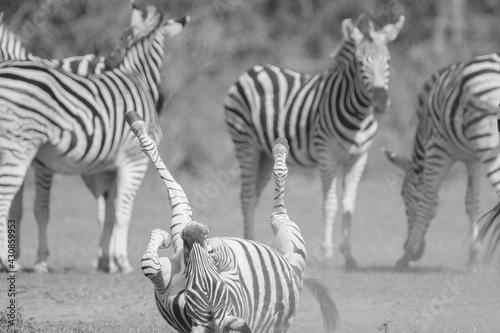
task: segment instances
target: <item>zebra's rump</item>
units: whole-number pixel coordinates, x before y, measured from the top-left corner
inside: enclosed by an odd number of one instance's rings
[[[423,91],[419,96],[419,117],[429,117],[431,123],[437,134],[446,140],[449,144],[450,151],[456,150],[456,154],[465,154],[465,156],[475,156],[475,152],[470,141],[487,138],[493,132],[497,132],[496,115],[491,110],[495,108],[500,100],[500,58],[498,54],[492,54],[478,57],[467,62],[454,64],[434,74],[424,85]],[[484,103],[479,107],[471,107],[470,98],[476,99]]]

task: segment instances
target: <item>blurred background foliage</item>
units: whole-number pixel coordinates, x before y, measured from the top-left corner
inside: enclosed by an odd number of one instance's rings
[[[354,18],[363,13],[368,15],[379,28],[388,23],[395,22],[400,15],[406,15],[406,23],[398,39],[389,46],[391,53],[391,94],[393,102],[390,112],[379,116],[380,129],[371,154],[366,176],[389,168],[378,148],[384,146],[409,155],[415,126],[414,110],[417,92],[426,78],[434,71],[453,62],[466,60],[477,55],[497,52],[500,48],[500,0],[292,0],[141,0],[136,2],[142,9],[151,4],[159,6],[169,18],[189,14],[192,18],[192,23],[181,36],[167,42],[163,74],[164,89],[168,98],[162,118],[164,133],[161,149],[170,167],[202,177],[214,170],[228,169],[235,163],[233,146],[225,127],[222,104],[227,89],[243,71],[258,63],[273,63],[287,66],[302,72],[313,73],[328,68],[331,62],[331,54],[341,42],[341,21],[346,18]],[[129,2],[125,0],[0,0],[0,10],[4,12],[4,22],[22,38],[29,50],[40,56],[54,58],[87,53],[108,54],[113,48],[121,33],[129,25]]]

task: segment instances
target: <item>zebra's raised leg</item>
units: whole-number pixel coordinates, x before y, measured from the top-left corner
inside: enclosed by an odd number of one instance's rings
[[[9,231],[14,225],[14,230],[10,234],[15,233],[15,229],[16,223],[9,222],[8,216],[12,202],[24,182],[27,170],[35,154],[36,149],[32,149],[32,146],[26,147],[22,146],[18,147],[15,142],[10,141],[2,142],[4,139],[0,130],[0,147],[6,147],[0,150],[0,188],[2,189],[0,192],[0,272],[5,271],[18,271],[20,267],[16,260],[16,256],[15,245],[10,242]]]
[[[21,237],[21,223],[23,212],[23,199],[24,181],[19,189],[12,202],[9,212],[9,220],[15,220],[15,237],[16,241],[15,248],[15,253],[16,259],[20,257],[21,253],[20,243]]]
[[[439,190],[445,177],[448,173],[455,161],[451,156],[447,154],[446,149],[435,144],[440,138],[428,141],[433,145],[426,149],[425,162],[423,173],[423,183],[421,189],[421,197],[416,215],[416,220],[413,225],[409,225],[408,237],[405,246],[405,254],[398,261],[396,265],[397,269],[403,269],[408,267],[410,261],[415,261],[420,259],[423,254],[425,247],[425,234],[429,225],[431,220],[435,217],[439,200]]]
[[[273,177],[275,182],[274,197],[274,205],[270,222],[274,236],[271,242],[271,246],[283,255],[294,268],[296,268],[296,272],[302,280],[304,278],[307,256],[304,239],[297,224],[290,219],[287,213],[284,200],[285,188],[285,181],[288,175],[288,170],[286,162],[289,147],[287,142],[284,138],[279,138],[274,142],[273,153],[274,160],[273,171]]]
[[[478,256],[480,249],[480,243],[478,237],[479,235],[478,224],[480,205],[480,184],[482,175],[480,162],[475,161],[466,163],[468,173],[467,188],[465,202],[465,206],[470,224],[470,256],[466,267],[470,270],[477,270],[478,266]]]
[[[332,160],[329,162],[322,161],[320,165],[320,170],[323,192],[323,202],[322,207],[324,226],[322,249],[322,253],[316,253],[316,256],[320,261],[329,262],[333,260],[334,249],[333,238],[333,230],[334,222],[338,207],[337,190],[337,181],[339,170],[338,164]]]
[[[38,242],[37,259],[33,267],[33,270],[38,273],[48,273],[47,259],[49,255],[47,230],[50,214],[50,191],[52,183],[53,175],[52,171],[51,171],[42,164],[34,160],[33,165],[35,172],[35,196],[34,213],[38,228]]]
[[[342,207],[343,216],[342,217],[342,232],[341,230],[342,238],[340,248],[340,250],[344,256],[346,261],[346,269],[352,269],[358,266],[352,254],[351,249],[351,231],[352,217],[354,213],[358,186],[366,166],[368,154],[364,153],[348,164],[344,166],[343,192]]]
[[[109,190],[114,184],[116,180],[116,172],[111,171],[90,175],[82,175],[82,179],[88,188],[96,199],[97,220],[99,232],[102,236],[106,214],[106,199],[109,195]],[[99,267],[98,266],[99,258],[101,258],[103,253],[102,248],[99,247],[97,257],[97,259],[90,264],[95,268]]]
[[[237,158],[240,166],[241,174],[241,202],[244,221],[244,238],[254,240],[255,238],[255,211],[258,200],[257,187],[257,183],[259,172],[259,167],[261,155],[261,151],[250,145],[240,145],[237,150]]]

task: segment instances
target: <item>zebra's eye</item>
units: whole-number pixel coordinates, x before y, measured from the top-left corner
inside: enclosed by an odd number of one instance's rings
[[[211,245],[207,243],[207,251],[209,254],[213,254],[214,251],[212,246]]]

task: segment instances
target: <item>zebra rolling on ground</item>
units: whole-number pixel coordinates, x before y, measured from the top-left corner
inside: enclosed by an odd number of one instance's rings
[[[111,70],[98,75],[79,76],[39,61],[10,61],[0,65],[0,186],[3,190],[0,194],[0,268],[7,266],[7,214],[14,196],[23,182],[26,171],[33,160],[47,170],[40,180],[50,185],[52,173],[81,174],[93,181],[87,184],[96,197],[104,196],[105,200],[105,219],[100,241],[101,256],[98,265],[101,270],[112,271],[116,268],[125,273],[132,269],[127,257],[127,234],[134,197],[147,169],[148,161],[141,153],[131,148],[129,143],[133,136],[126,128],[124,113],[130,109],[137,109],[145,118],[152,135],[159,140],[161,131],[155,107],[159,99],[160,74],[165,36],[174,36],[180,33],[189,20],[188,17],[167,21],[156,7],[148,6],[146,18],[138,8],[133,8],[131,28],[125,32],[119,45],[109,58]],[[46,239],[47,215],[40,226],[41,237]],[[49,252],[39,253],[38,261],[45,261]],[[48,194],[38,196],[48,198]]]
[[[379,31],[375,30],[371,21],[362,15],[355,26],[349,18],[342,23],[343,41],[334,58],[332,67],[320,74],[312,75],[301,74],[286,68],[270,65],[256,66],[240,76],[238,80],[229,90],[224,104],[226,121],[236,149],[236,154],[241,170],[242,183],[241,194],[245,238],[254,239],[254,213],[260,194],[270,178],[272,143],[279,136],[285,137],[290,144],[290,163],[306,167],[319,167],[323,190],[323,216],[324,222],[323,257],[330,260],[333,255],[333,224],[337,209],[337,180],[340,176],[343,190],[342,206],[343,210],[341,251],[346,258],[346,268],[356,267],[356,262],[352,255],[350,242],[351,222],[355,204],[356,191],[367,161],[367,153],[377,130],[377,124],[373,110],[380,112],[387,110],[390,104],[388,95],[389,73],[389,52],[386,45],[396,38],[404,23],[404,16],[395,24],[388,24]]]
[[[287,174],[286,158],[288,151],[286,140],[279,138],[273,148],[274,163],[273,172],[275,183],[275,202],[270,222],[274,237],[270,246],[239,238],[220,237],[208,238],[209,231],[206,225],[192,220],[189,202],[182,188],[174,179],[160,158],[154,142],[148,135],[140,116],[132,112],[127,115],[127,120],[140,142],[142,149],[154,163],[168,191],[172,210],[171,235],[165,231],[156,229],[151,232],[151,238],[142,260],[142,272],[153,282],[155,289],[155,300],[162,317],[179,332],[287,332],[296,310],[303,282],[311,290],[320,304],[326,329],[330,332],[336,328],[337,310],[328,288],[318,281],[305,277],[306,259],[306,249],[299,227],[289,219],[284,202],[284,187]],[[174,253],[170,258],[159,257],[157,250],[172,245]]]
[[[488,179],[499,196],[500,194],[500,164],[497,120],[498,104],[500,100],[500,54],[491,54],[473,58],[467,62],[454,64],[433,74],[425,83],[419,97],[417,110],[418,124],[411,159],[406,159],[393,152],[385,151],[389,160],[403,169],[406,173],[401,192],[405,202],[408,224],[408,236],[404,247],[405,252],[395,265],[399,268],[407,268],[410,261],[420,259],[423,254],[425,246],[425,234],[431,220],[435,217],[439,200],[439,189],[447,173],[456,161],[462,161],[466,164],[468,177],[465,205],[470,224],[470,254],[467,267],[474,270],[477,266],[480,243],[478,231],[480,183],[482,176],[482,167],[486,170]]]
[[[108,58],[91,54],[48,60],[34,55],[26,50],[20,38],[6,27],[2,22],[3,12],[0,16],[0,57],[1,61],[18,60],[27,60],[40,62],[52,67],[57,68],[83,76],[94,74],[99,74],[112,69]],[[48,175],[51,171],[39,164],[34,160],[33,164],[35,171],[35,217],[39,226],[47,226],[49,218],[49,202],[52,174]],[[20,227],[22,218],[24,185],[22,185],[12,202],[8,218],[16,221],[16,258],[20,256]],[[94,179],[94,175],[82,175],[84,182],[96,198],[97,202],[97,217],[99,230],[102,232],[105,216],[105,196],[107,191],[95,190],[98,182]],[[48,267],[45,259],[48,248],[45,228],[41,228],[39,234],[39,245],[37,263],[32,267],[35,272],[44,273],[48,272]],[[142,13],[131,0],[131,22],[141,20]],[[164,98],[160,90],[156,108],[159,114],[161,110]],[[98,253],[98,257],[102,254]]]

